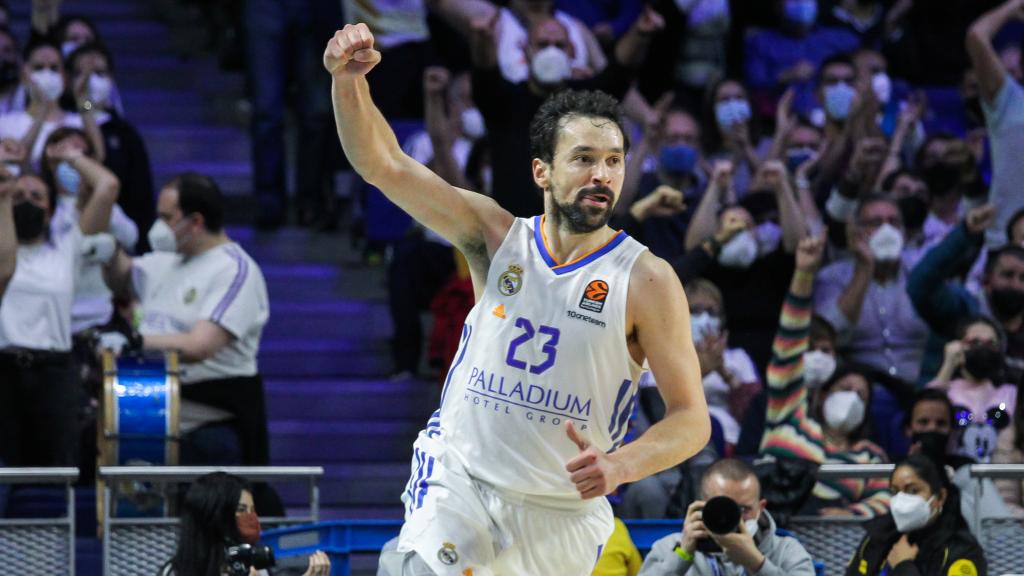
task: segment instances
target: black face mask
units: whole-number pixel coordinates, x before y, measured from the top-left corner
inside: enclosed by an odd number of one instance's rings
[[[901,213],[905,228],[908,230],[921,230],[928,215],[928,206],[924,199],[917,196],[910,196],[899,199],[898,206]]]
[[[946,196],[954,192],[958,189],[961,179],[961,170],[959,166],[954,166],[941,161],[925,170],[924,177],[927,187],[933,197],[941,197]]]
[[[964,369],[977,379],[984,380],[990,380],[997,384],[1003,370],[1003,355],[999,350],[986,346],[976,346],[966,349],[964,356]]]
[[[19,241],[24,242],[35,240],[42,234],[45,222],[45,210],[28,201],[24,201],[14,206],[13,215],[17,237]]]
[[[1024,312],[1024,292],[1012,289],[997,289],[991,291],[988,299],[995,316],[1000,319],[1008,319],[1013,318]]]
[[[6,89],[18,83],[19,79],[19,72],[17,64],[15,62],[7,61],[2,61],[0,64],[0,89]]]
[[[920,444],[920,453],[928,458],[940,466],[944,465],[947,455],[947,449],[949,442],[950,435],[937,432],[923,432],[919,433],[914,433],[911,438],[912,444]]]

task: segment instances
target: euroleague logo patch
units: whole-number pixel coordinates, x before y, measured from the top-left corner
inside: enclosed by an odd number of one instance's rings
[[[609,287],[608,283],[602,280],[592,280],[586,287],[582,298],[579,304],[580,308],[593,312],[598,313],[602,311],[609,291]]]

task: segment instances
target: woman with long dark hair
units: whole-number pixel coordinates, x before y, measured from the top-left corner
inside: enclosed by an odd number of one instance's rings
[[[860,576],[881,574],[908,576],[923,574],[986,574],[987,566],[983,550],[971,534],[960,512],[958,492],[942,469],[925,455],[913,455],[896,465],[890,479],[890,488],[893,495],[888,514],[875,518],[865,524],[866,533],[847,569],[847,576]]]
[[[254,508],[251,489],[246,481],[236,476],[222,472],[216,472],[199,477],[188,490],[182,508],[178,546],[174,556],[162,569],[161,576],[222,576],[225,572],[225,547],[244,543],[256,544],[260,537],[260,524]],[[330,563],[326,555],[319,551],[310,556],[309,567],[303,576],[327,576],[330,572]],[[250,574],[260,574],[254,570]]]

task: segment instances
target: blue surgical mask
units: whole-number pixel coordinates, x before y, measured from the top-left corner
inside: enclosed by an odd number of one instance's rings
[[[750,105],[746,100],[738,99],[730,99],[717,103],[715,109],[716,119],[720,127],[727,129],[735,125],[747,122],[751,116],[751,109]]]
[[[61,161],[57,166],[55,172],[55,176],[58,182],[69,196],[77,196],[80,190],[81,176],[78,171],[73,168],[67,161]]]
[[[825,110],[829,117],[835,120],[843,121],[847,119],[851,111],[856,92],[854,88],[848,84],[842,82],[827,86],[823,89],[825,104]]]
[[[787,21],[802,27],[811,27],[816,23],[818,11],[817,0],[786,0],[784,7],[784,16]]]
[[[683,175],[692,173],[697,163],[698,157],[698,153],[696,149],[690,146],[683,144],[662,147],[659,156],[659,164],[661,168],[669,173]]]

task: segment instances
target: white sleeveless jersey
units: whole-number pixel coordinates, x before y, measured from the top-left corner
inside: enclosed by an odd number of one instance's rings
[[[453,452],[470,476],[505,490],[529,496],[580,501],[564,465],[580,451],[565,433],[566,422],[572,421],[581,435],[602,451],[611,451],[622,443],[635,402],[641,366],[633,360],[627,348],[625,319],[628,287],[632,266],[646,247],[622,232],[600,248],[573,262],[559,265],[550,254],[541,228],[542,218],[516,219],[494,256],[488,272],[484,293],[467,317],[460,346],[446,379],[440,406],[423,433],[440,441],[447,451]]]

